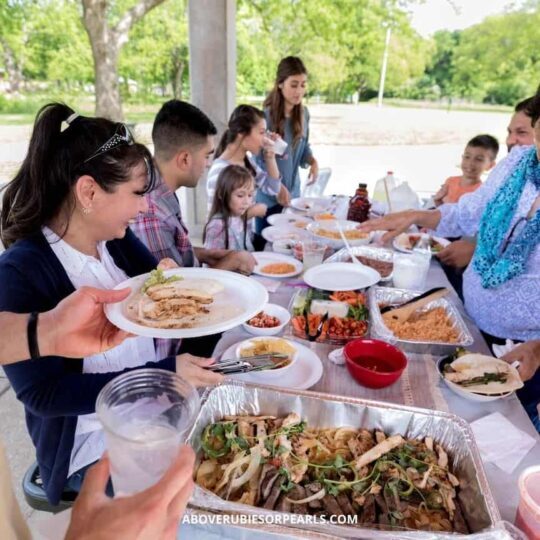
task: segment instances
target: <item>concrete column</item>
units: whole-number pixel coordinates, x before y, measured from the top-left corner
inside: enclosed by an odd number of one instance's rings
[[[189,47],[191,102],[205,112],[216,125],[219,137],[223,131],[230,115],[235,106],[236,94],[236,33],[235,29],[236,9],[236,0],[189,0]],[[185,190],[186,212],[186,220],[195,235],[200,233],[206,220],[207,201],[205,187],[205,179],[201,179],[196,189]]]

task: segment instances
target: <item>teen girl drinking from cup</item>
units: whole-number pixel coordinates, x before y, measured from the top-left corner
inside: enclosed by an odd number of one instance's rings
[[[280,136],[288,145],[284,155],[277,158],[277,163],[285,189],[280,192],[277,197],[264,193],[258,192],[256,198],[257,202],[266,204],[268,208],[267,216],[281,212],[284,206],[288,206],[292,198],[300,197],[300,186],[299,167],[310,167],[309,176],[309,183],[315,182],[318,175],[318,164],[312,153],[309,142],[309,113],[307,108],[303,106],[302,101],[307,89],[307,71],[301,59],[292,55],[281,60],[278,66],[274,85],[264,102],[264,114],[268,125],[268,129]],[[257,224],[257,232],[261,231],[267,224],[265,219],[260,219]],[[264,168],[264,162],[258,162]]]
[[[207,182],[208,212],[210,212],[214,199],[218,177],[225,167],[231,165],[244,166],[252,175],[255,182],[255,187],[263,193],[273,197],[279,194],[282,186],[280,174],[273,149],[272,135],[267,133],[267,127],[264,113],[255,107],[248,105],[239,105],[232,113],[225,131],[215,152],[216,157],[208,173]],[[248,217],[264,216],[266,212],[266,206],[258,205],[250,209]],[[262,153],[263,168],[252,157]]]

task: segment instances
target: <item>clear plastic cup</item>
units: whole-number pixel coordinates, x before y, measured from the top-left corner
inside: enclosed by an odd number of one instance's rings
[[[274,151],[277,156],[283,156],[285,153],[288,146],[287,142],[286,142],[280,137],[278,137],[274,142]]]
[[[302,244],[302,250],[303,266],[305,272],[310,268],[322,264],[327,246],[323,243],[311,241],[303,241]]]
[[[416,251],[410,254],[398,253],[394,253],[393,283],[396,288],[420,291],[423,291],[426,285],[426,281],[432,255],[428,252]]]
[[[110,460],[112,482],[116,495],[130,495],[146,489],[157,482],[172,463],[178,454],[179,445],[183,442],[200,408],[199,395],[194,387],[174,373],[164,370],[151,368],[131,371],[112,380],[104,387],[98,396],[96,404],[96,411],[104,429],[106,444]]]
[[[267,130],[264,137],[264,144],[265,148],[274,151],[275,155],[280,157],[283,156],[288,146],[287,142],[282,139],[279,135],[274,139],[271,132]]]
[[[540,540],[540,464],[526,469],[522,472],[519,478],[518,483],[520,499],[515,521],[515,525],[528,536],[529,540]]]

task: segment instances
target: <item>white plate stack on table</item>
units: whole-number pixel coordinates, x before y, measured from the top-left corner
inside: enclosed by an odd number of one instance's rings
[[[294,215],[281,213],[282,214],[275,214],[268,216],[267,221],[271,226],[280,226],[289,225],[302,230],[306,228],[309,224],[313,222],[312,218],[305,216]]]
[[[308,215],[312,215],[328,211],[331,207],[331,198],[318,197],[300,197],[292,199],[290,203],[290,207],[298,211],[304,212]]]
[[[294,226],[294,225],[289,224],[287,225],[278,225],[267,227],[262,230],[261,234],[266,241],[272,243],[279,241],[287,241],[292,243],[300,241],[309,237],[309,234],[303,229]]]
[[[341,220],[320,220],[308,225],[307,230],[315,240],[322,242],[335,249],[342,249],[345,245],[340,234],[339,229],[340,227],[350,245],[354,247],[369,244],[374,233],[365,233],[358,230],[358,223],[353,221]]]
[[[132,291],[126,300],[105,306],[105,313],[108,319],[119,328],[136,335],[159,338],[179,339],[211,335],[234,328],[259,313],[268,301],[268,293],[264,286],[254,279],[228,271],[203,268],[177,268],[161,272],[153,270],[152,281],[147,282],[151,277],[150,273],[129,279],[119,284],[115,289],[129,287]],[[144,282],[151,283],[151,287],[143,291]]]
[[[253,271],[254,274],[269,278],[281,279],[295,276],[301,273],[303,269],[302,263],[293,257],[290,256],[272,252],[254,252],[253,255],[257,262],[257,263]]]

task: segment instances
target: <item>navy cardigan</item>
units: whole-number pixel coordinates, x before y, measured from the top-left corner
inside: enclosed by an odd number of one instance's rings
[[[24,405],[28,430],[36,450],[37,458],[47,497],[52,504],[58,503],[66,482],[78,416],[95,412],[95,403],[98,394],[105,384],[120,373],[82,374],[83,359],[69,359],[53,355],[36,360],[29,360],[5,366],[4,370],[18,398]],[[31,237],[17,242],[0,256],[0,310],[21,313],[48,311],[75,290],[64,269],[43,235],[39,233]],[[107,247],[116,264],[130,277],[145,273],[156,267],[156,260],[128,228],[124,239],[108,242]],[[169,357],[143,367],[156,367],[175,371],[175,357]]]

